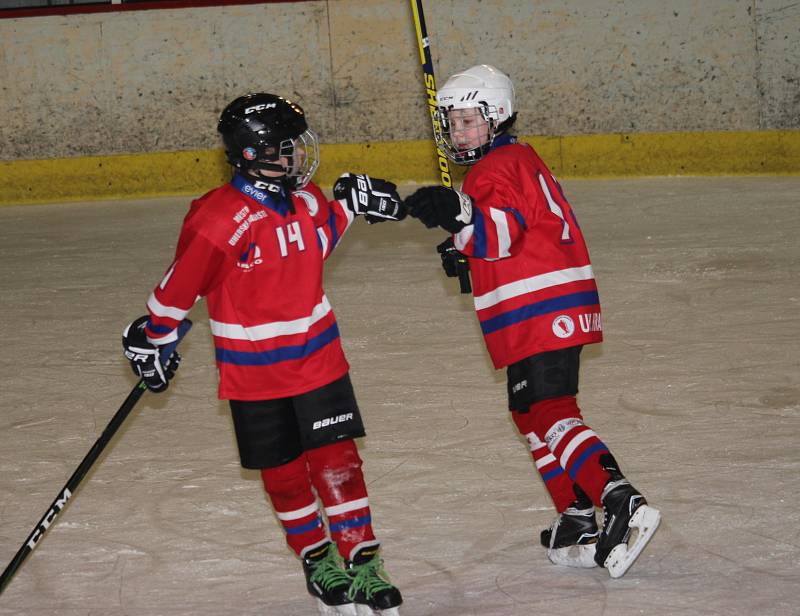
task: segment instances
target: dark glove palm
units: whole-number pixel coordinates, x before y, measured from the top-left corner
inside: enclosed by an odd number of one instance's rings
[[[457,233],[472,222],[472,201],[468,195],[442,186],[421,187],[404,201],[409,215],[419,219],[427,228],[440,227],[452,233]]]

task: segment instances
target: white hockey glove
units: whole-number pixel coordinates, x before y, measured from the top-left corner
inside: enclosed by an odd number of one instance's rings
[[[125,357],[129,360],[133,372],[142,379],[150,390],[157,393],[165,391],[169,385],[169,381],[174,375],[180,365],[181,357],[177,351],[173,351],[163,365],[159,355],[159,347],[147,341],[145,330],[149,317],[143,316],[138,318],[125,328],[122,341]]]
[[[335,199],[345,201],[348,208],[357,215],[364,215],[369,224],[390,220],[395,221],[402,220],[406,215],[406,210],[396,190],[396,185],[383,179],[373,178],[364,174],[354,174],[346,173],[341,175],[334,185],[333,192]]]

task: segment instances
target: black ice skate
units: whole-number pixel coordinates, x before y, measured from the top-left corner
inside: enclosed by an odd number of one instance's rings
[[[650,540],[657,529],[660,521],[660,511],[648,506],[645,499],[620,472],[615,460],[609,453],[600,457],[600,462],[611,477],[604,489],[601,498],[604,510],[603,528],[596,547],[595,560],[597,564],[606,568],[613,579],[624,575]]]
[[[371,546],[359,549],[352,561],[347,561],[346,567],[351,580],[351,585],[348,595],[355,604],[358,616],[399,616],[398,606],[403,602],[400,591],[388,581],[388,577],[383,568],[383,561],[378,555],[378,546]]]
[[[316,598],[319,612],[323,616],[357,616],[356,609],[348,594],[352,581],[343,567],[343,562],[334,543],[327,542],[321,546],[313,549],[304,555],[302,560],[309,593]]]
[[[596,544],[600,533],[595,518],[595,509],[590,500],[588,498],[574,501],[568,508],[555,519],[550,528],[541,532],[540,540],[543,546],[547,548],[548,559],[555,564],[565,566],[588,568],[597,566],[595,559]]]

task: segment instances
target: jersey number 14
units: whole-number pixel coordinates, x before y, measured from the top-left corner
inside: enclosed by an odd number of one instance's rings
[[[275,228],[280,249],[281,257],[288,257],[288,246],[293,243],[296,244],[298,251],[304,251],[305,248],[299,221],[294,221],[284,227],[280,226]]]

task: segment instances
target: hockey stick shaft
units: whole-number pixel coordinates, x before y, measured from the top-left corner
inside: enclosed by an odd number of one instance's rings
[[[437,104],[436,97],[436,84],[434,74],[432,57],[430,49],[430,40],[427,33],[422,0],[410,0],[417,38],[426,92],[427,103],[435,135],[436,131],[435,125],[438,121],[435,114]],[[445,187],[452,188],[452,180],[448,160],[444,153],[435,141],[438,166],[441,182]],[[463,263],[457,262],[457,269],[461,293],[470,293],[472,289],[469,274],[468,263],[465,258]]]
[[[60,491],[49,508],[36,525],[0,577],[0,595],[27,557],[39,543],[46,532],[53,524],[57,516],[61,513],[81,482],[147,389],[145,382],[141,379],[131,391],[80,464]],[[162,361],[166,361],[179,342],[192,326],[191,321],[185,319],[178,328],[178,339],[162,349],[160,354]]]

